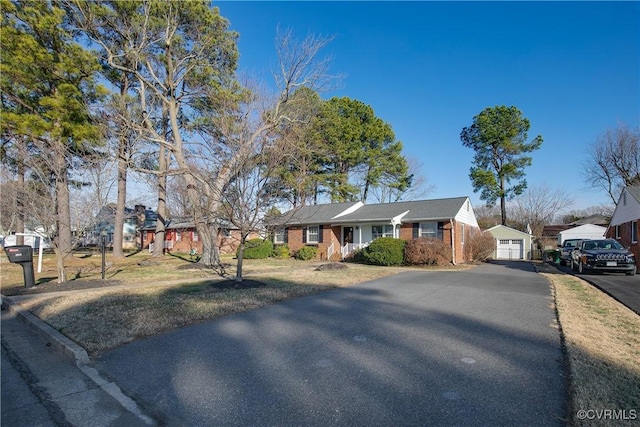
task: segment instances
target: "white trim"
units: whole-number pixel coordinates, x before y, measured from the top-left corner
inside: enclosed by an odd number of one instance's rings
[[[359,201],[352,206],[348,208],[342,212],[331,218],[331,219],[335,219],[340,217],[351,213],[354,212],[363,206],[365,204],[361,201]]]
[[[410,210],[408,210],[396,216],[391,219],[391,225],[395,226],[398,225],[399,225],[403,222],[401,221],[404,216],[410,212]]]

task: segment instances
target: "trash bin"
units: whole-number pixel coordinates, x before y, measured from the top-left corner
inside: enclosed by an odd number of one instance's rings
[[[10,262],[20,264],[23,270],[23,276],[25,287],[28,288],[35,286],[34,270],[33,265],[33,250],[31,246],[27,245],[19,245],[15,246],[9,246],[4,248],[7,256]]]

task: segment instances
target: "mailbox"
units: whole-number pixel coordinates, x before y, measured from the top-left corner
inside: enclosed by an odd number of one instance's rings
[[[25,245],[20,245],[18,246],[11,246],[5,247],[5,252],[8,258],[11,263],[17,263],[21,265],[23,270],[23,275],[25,287],[29,288],[35,285],[33,262],[33,250],[31,246]]]

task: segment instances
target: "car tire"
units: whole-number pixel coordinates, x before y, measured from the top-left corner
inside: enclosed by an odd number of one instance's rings
[[[632,270],[628,271],[627,270],[626,275],[630,276],[634,276],[636,273],[636,269],[634,269]]]
[[[582,274],[586,274],[588,271],[589,270],[585,267],[584,266],[582,261],[580,261],[578,265],[578,273]]]

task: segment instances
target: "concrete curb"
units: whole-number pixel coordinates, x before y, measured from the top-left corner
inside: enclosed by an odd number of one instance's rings
[[[7,296],[0,294],[2,307],[16,314],[16,316],[21,322],[25,324],[37,335],[43,340],[50,344],[56,351],[73,362],[83,373],[101,389],[113,398],[125,409],[137,417],[146,424],[151,425],[156,425],[155,421],[143,413],[135,401],[124,394],[120,388],[114,383],[103,378],[97,370],[92,367],[88,354],[86,350],[50,326]]]

